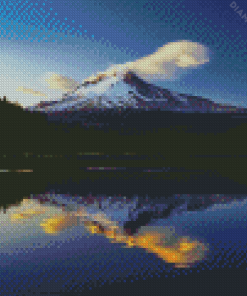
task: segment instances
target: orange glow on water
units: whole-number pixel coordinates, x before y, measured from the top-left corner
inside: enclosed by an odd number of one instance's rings
[[[186,237],[181,237],[178,242],[172,245],[166,245],[161,241],[162,236],[158,233],[147,233],[140,235],[130,236],[120,230],[120,228],[114,227],[104,228],[99,223],[91,221],[85,221],[84,225],[91,234],[102,234],[106,237],[109,238],[112,243],[123,243],[130,248],[135,247],[144,249],[148,252],[154,254],[161,259],[169,263],[175,264],[175,268],[186,268],[190,267],[195,263],[202,260],[204,258],[203,254],[207,248],[201,243],[196,240],[191,241]],[[41,225],[46,233],[55,234],[73,225],[77,225],[77,221],[74,216],[68,215],[66,216],[62,215],[45,220]]]
[[[195,263],[203,259],[203,255],[207,249],[204,245],[196,240],[191,242],[187,237],[181,237],[178,242],[173,245],[169,246],[162,244],[161,239],[161,234],[146,233],[145,235],[140,235],[135,238],[135,245],[141,248],[145,248],[149,252],[156,254],[160,258],[164,260],[169,263],[174,263],[176,267],[190,267]]]
[[[205,254],[208,250],[207,246],[197,240],[193,240],[189,237],[181,236],[177,238],[173,244],[169,244],[165,234],[157,232],[154,226],[152,231],[147,231],[131,236],[124,232],[122,228],[111,223],[112,221],[98,215],[94,216],[99,218],[101,222],[95,221],[91,221],[86,218],[82,220],[83,224],[88,231],[93,234],[101,234],[110,240],[111,243],[122,243],[128,248],[133,248],[133,247],[145,249],[148,253],[152,253],[168,263],[174,264],[176,268],[185,268],[193,266],[196,262],[200,262],[205,258]],[[55,235],[70,227],[79,225],[78,214],[72,213],[64,213],[56,214],[42,221],[40,225],[45,233]],[[20,210],[11,214],[11,221],[18,222],[22,222],[33,217],[33,216],[38,215],[45,214],[45,208],[37,207],[38,208]]]
[[[27,210],[19,212],[13,213],[10,216],[11,221],[14,222],[19,222],[21,220],[29,219],[33,217],[34,216],[40,215],[45,213],[45,210],[39,209],[27,209]]]
[[[40,225],[43,229],[45,233],[52,234],[57,234],[61,231],[68,228],[69,227],[77,225],[77,217],[69,215],[55,215],[51,218],[49,218],[43,221]]]

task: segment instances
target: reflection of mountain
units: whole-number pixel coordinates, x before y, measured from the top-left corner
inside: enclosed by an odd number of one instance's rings
[[[124,76],[122,81],[132,87],[137,91],[137,95],[133,91],[129,91],[126,95],[118,98],[114,98],[105,96],[94,96],[94,98],[78,96],[76,93],[69,96],[62,100],[49,102],[42,102],[36,106],[30,107],[32,110],[47,111],[63,111],[67,110],[78,111],[86,111],[87,109],[100,108],[128,107],[143,110],[155,110],[172,111],[184,113],[186,112],[207,113],[247,113],[247,109],[238,107],[224,105],[222,104],[216,103],[211,100],[189,95],[181,94],[150,84],[141,79],[133,72],[127,72]],[[81,85],[86,87],[86,83]]]
[[[79,196],[73,197],[73,201],[71,201],[71,196],[51,194],[47,192],[45,195],[31,196],[35,200],[39,200],[41,203],[61,206],[63,204],[68,211],[74,211],[82,206],[86,206],[89,212],[92,213],[102,212],[110,219],[116,222],[123,227],[128,234],[135,234],[141,226],[145,226],[158,219],[163,219],[167,220],[185,213],[192,212],[201,212],[213,206],[218,205],[218,210],[228,208],[230,204],[234,204],[241,201],[246,200],[246,194],[172,194],[157,198],[140,197],[128,198],[129,201],[126,201],[126,197],[108,197],[102,194],[95,196],[90,195],[83,197]]]
[[[201,211],[187,212],[171,217],[167,223],[167,219],[154,219],[153,224],[142,228],[138,234],[142,234],[153,229],[159,233],[165,234],[163,243],[175,244],[177,240],[176,234],[183,234],[192,239],[196,238],[209,246],[210,253],[207,259],[197,263],[192,269],[177,269],[165,261],[158,258],[151,252],[147,252],[144,248],[122,248],[122,244],[111,244],[109,240],[101,235],[94,235],[86,236],[82,227],[71,228],[57,236],[39,234],[34,229],[40,221],[35,217],[32,224],[16,227],[6,223],[6,215],[1,215],[3,228],[0,228],[0,235],[5,238],[7,229],[13,238],[9,244],[3,240],[0,265],[1,273],[8,275],[12,285],[4,285],[4,277],[1,277],[1,291],[5,295],[28,295],[32,292],[37,294],[48,293],[63,295],[92,295],[91,287],[93,287],[93,295],[97,289],[99,296],[103,293],[117,295],[120,290],[129,293],[130,289],[149,289],[147,294],[150,295],[152,290],[172,291],[169,295],[179,295],[181,287],[187,287],[186,283],[190,282],[191,290],[199,289],[196,284],[204,289],[212,289],[210,283],[214,283],[213,289],[222,289],[222,283],[233,292],[225,295],[234,295],[233,288],[242,287],[245,282],[243,276],[246,272],[246,219],[247,204],[245,199],[236,202],[232,200],[241,196],[230,195],[223,196],[230,201],[226,205],[222,204],[223,195],[210,195],[219,198],[218,202],[207,209]],[[125,214],[124,210],[129,205],[123,200],[122,207],[113,201],[110,208],[112,198],[108,197],[105,201],[104,213],[117,215],[118,211]],[[151,201],[143,202],[143,209],[152,205]],[[190,199],[187,194],[187,201],[200,200],[200,196]],[[22,279],[12,281],[20,271]],[[55,196],[51,195],[50,202],[55,201]],[[72,204],[72,196],[66,197]],[[72,288],[72,292],[61,293]],[[12,290],[18,290],[18,294],[13,294]],[[95,213],[94,209],[88,209],[91,213]],[[50,213],[54,213],[54,209],[49,209]],[[64,204],[64,198],[60,203]],[[205,284],[205,280],[210,282]],[[85,294],[89,288],[89,293]],[[209,295],[215,293],[205,293]]]
[[[155,219],[166,219],[181,215],[182,213],[191,212],[202,211],[206,209],[215,204],[222,205],[222,208],[233,200],[242,200],[246,199],[246,195],[234,194],[236,195],[212,194],[180,194],[164,198],[159,201],[152,200],[152,203],[148,202],[144,202],[141,198],[133,210],[129,212],[129,215],[124,224],[124,228],[129,234],[133,234],[137,232],[140,227],[147,225],[151,222],[155,221]]]

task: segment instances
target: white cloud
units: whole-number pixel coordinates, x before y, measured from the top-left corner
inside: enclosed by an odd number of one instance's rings
[[[66,92],[72,91],[76,89],[76,88],[80,83],[76,81],[70,77],[63,76],[63,75],[51,72],[47,72],[46,75],[51,77],[45,79],[45,82],[49,84],[49,88],[52,89],[60,89]]]
[[[136,60],[137,61],[132,62],[128,62],[124,64],[119,64],[113,65],[101,74],[107,74],[109,78],[114,75],[120,76],[130,70],[135,72],[144,79],[158,79],[160,80],[171,79],[171,80],[179,78],[179,74],[186,71],[186,69],[191,68],[195,68],[208,62],[209,62],[209,52],[208,48],[196,42],[183,40],[175,42],[171,42],[159,48],[154,53]],[[97,77],[93,75],[86,80],[93,80]]]
[[[137,60],[130,64],[130,69],[134,70],[138,74],[146,78],[165,80],[166,79],[174,79],[178,78],[177,74],[177,70],[180,70],[180,72],[189,68],[195,68],[208,62],[209,62],[209,57],[208,48],[196,42],[181,40],[183,41],[171,42],[165,45],[152,54]]]
[[[26,88],[22,86],[20,86],[15,90],[21,92],[22,92],[26,94],[30,94],[34,96],[43,96],[47,98],[47,95],[39,91],[36,91],[32,89]]]
[[[203,45],[196,42],[181,40],[182,41],[171,42],[159,48],[154,53],[136,60],[132,62],[128,62],[124,64],[118,64],[112,65],[105,71],[89,77],[85,80],[92,82],[97,83],[103,78],[116,77],[119,79],[129,70],[134,72],[144,80],[150,80],[154,79],[163,80],[171,80],[178,79],[180,75],[186,73],[187,69],[191,69],[196,68],[204,64],[209,62],[209,49]]]

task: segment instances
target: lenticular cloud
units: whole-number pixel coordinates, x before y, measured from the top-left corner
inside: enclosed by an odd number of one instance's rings
[[[98,84],[98,82],[103,81],[98,87],[94,87],[94,91],[98,96],[108,90],[112,85],[116,84],[119,80],[124,79],[125,75],[130,71],[135,73],[142,79],[150,82],[150,80],[171,80],[178,79],[180,75],[186,73],[187,69],[196,68],[204,64],[209,62],[209,49],[206,47],[196,42],[181,40],[182,41],[171,42],[159,48],[153,53],[147,56],[145,56],[132,62],[127,62],[124,64],[112,64],[106,71],[94,74],[83,81],[82,85],[89,84]],[[69,94],[73,93],[78,90],[81,86],[79,83],[70,77],[66,77],[62,75],[51,72],[46,73],[51,75],[45,80],[49,85],[49,89],[61,89]],[[82,95],[85,95],[89,92],[84,89],[83,88]]]
[[[181,40],[183,41],[171,42],[157,49],[157,51],[147,56],[140,58],[133,62],[129,62],[122,64],[113,65],[103,73],[98,74],[98,76],[94,76],[89,77],[86,79],[88,82],[97,80],[97,77],[100,76],[101,78],[106,77],[121,77],[129,71],[133,71],[134,72],[143,79],[147,80],[156,79],[160,80],[171,79],[171,80],[179,78],[179,74],[183,73],[189,68],[196,68],[204,64],[209,62],[209,49],[206,47],[196,42]]]
[[[70,77],[66,77],[62,75],[51,72],[48,72],[47,74],[48,78],[45,79],[45,82],[48,83],[50,89],[60,89],[64,91],[70,91],[76,88],[76,87],[79,83]]]
[[[174,79],[179,78],[175,75],[177,75],[177,70],[185,70],[188,68],[195,68],[208,62],[209,62],[209,52],[208,48],[196,42],[187,41],[183,40],[183,41],[172,42],[160,47],[157,51],[150,55],[137,60],[131,64],[131,68],[144,79],[158,79],[162,80],[167,79]]]

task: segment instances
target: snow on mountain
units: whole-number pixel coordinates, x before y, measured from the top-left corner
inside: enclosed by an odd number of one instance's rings
[[[94,196],[90,195],[86,197],[77,196],[72,199],[70,195],[64,195],[45,193],[47,194],[35,196],[31,195],[31,200],[39,200],[45,204],[56,205],[60,208],[63,204],[66,211],[74,211],[86,207],[88,213],[94,215],[101,213],[113,221],[117,221],[118,225],[123,227],[131,234],[135,233],[139,227],[147,225],[158,219],[167,219],[171,217],[175,217],[187,212],[195,212],[202,211],[214,205],[220,209],[228,206],[234,202],[244,200],[246,199],[246,195],[234,194],[236,195],[214,194],[176,194],[160,198],[155,198],[151,199],[147,197],[140,197],[136,196],[132,197],[128,197],[106,196],[102,195]]]
[[[38,105],[29,107],[28,110],[40,111],[42,112],[69,111],[84,111],[88,109],[101,108],[113,108],[117,107],[128,108],[135,108],[147,111],[152,110],[172,111],[184,113],[188,112],[195,113],[247,113],[247,109],[239,107],[216,103],[211,100],[189,95],[176,93],[177,92],[162,88],[147,82],[138,77],[135,73],[128,71],[121,79],[118,77],[112,77],[102,81],[99,78],[97,82],[93,82],[96,86],[87,87],[87,82],[81,85],[81,88],[65,96],[62,100],[46,102],[41,102]]]

